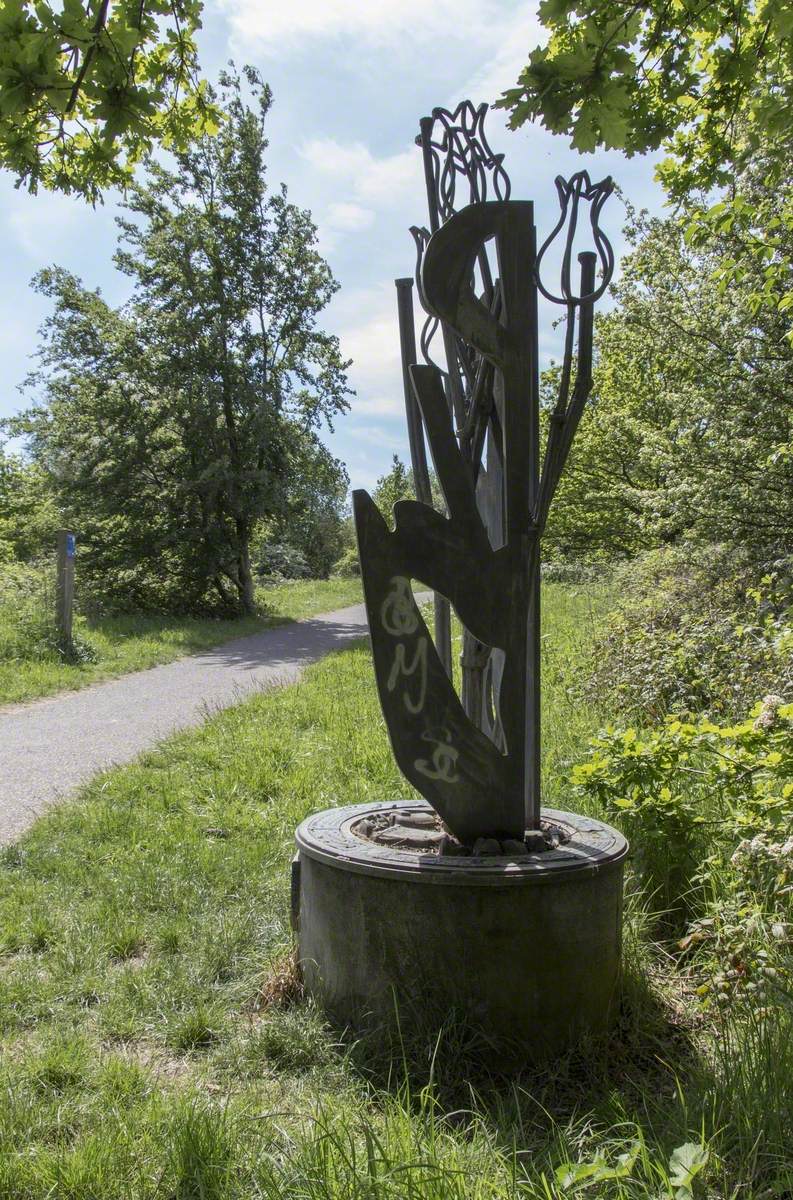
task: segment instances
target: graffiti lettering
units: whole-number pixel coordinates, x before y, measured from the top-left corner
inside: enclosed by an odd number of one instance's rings
[[[403,701],[408,712],[418,714],[423,710],[425,701],[427,684],[427,638],[423,637],[418,640],[412,662],[408,665],[406,657],[405,645],[401,642],[397,644],[394,661],[387,682],[387,686],[389,693],[393,691],[400,676],[411,676],[418,672],[419,684],[418,698],[413,702],[406,689],[403,693]]]
[[[459,751],[451,745],[451,735],[447,729],[442,729],[439,737],[429,731],[422,734],[422,739],[435,746],[429,763],[426,759],[416,759],[414,763],[415,768],[429,779],[440,782],[451,783],[457,782],[459,778],[455,770],[457,760],[459,756]]]
[[[384,630],[393,636],[400,637],[414,633],[418,629],[419,623],[414,604],[412,590],[409,578],[402,576],[394,576],[391,580],[391,589],[381,607],[381,620]]]

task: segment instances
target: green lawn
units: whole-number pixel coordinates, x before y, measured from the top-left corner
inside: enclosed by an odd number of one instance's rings
[[[91,648],[93,661],[72,664],[65,662],[52,649],[33,654],[24,646],[20,650],[13,647],[0,654],[0,704],[25,701],[64,690],[80,688],[99,680],[154,666],[275,624],[303,618],[358,602],[361,597],[360,580],[333,579],[325,581],[295,581],[258,591],[263,613],[262,617],[224,620],[134,614],[88,620],[79,616],[75,623],[75,634]],[[0,607],[0,652],[11,640],[14,612]]]
[[[706,1173],[694,1180],[693,1195],[716,1198],[790,1196],[793,1173],[773,1135],[774,1090],[791,1058],[789,1047],[729,1041],[729,1028],[701,1018],[690,982],[648,935],[639,897],[630,896],[627,915],[625,1003],[620,1023],[610,1041],[508,1082],[466,1050],[463,1030],[448,1029],[439,1044],[409,1045],[388,1078],[375,1047],[351,1043],[299,997],[291,965],[288,917],[289,869],[295,826],[305,814],[326,806],[408,794],[393,762],[378,707],[368,653],[363,646],[323,660],[298,685],[251,699],[127,766],[97,778],[81,795],[45,816],[0,861],[0,1196],[15,1200],[248,1200],[259,1197],[305,1200],[539,1200],[580,1194],[563,1179],[580,1162],[592,1164],[585,1196],[689,1200],[685,1171],[670,1169],[670,1156],[681,1145],[710,1150]],[[565,776],[602,714],[575,701],[568,685],[604,603],[602,591],[545,587],[546,802],[569,803]],[[619,1154],[635,1158],[628,1178]]]

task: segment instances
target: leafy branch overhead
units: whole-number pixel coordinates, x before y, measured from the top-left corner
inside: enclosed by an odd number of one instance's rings
[[[656,171],[672,203],[682,208],[690,241],[702,245],[711,235],[732,231],[742,242],[740,252],[726,258],[713,275],[722,291],[744,278],[751,259],[762,259],[764,278],[754,295],[754,304],[791,313],[790,280],[793,265],[782,244],[784,233],[793,230],[793,203],[788,170],[793,142],[793,9],[788,0],[680,0],[643,4],[606,0],[542,0],[538,14],[550,37],[532,51],[515,87],[506,91],[497,105],[508,110],[513,129],[539,119],[550,132],[571,136],[573,147],[584,152],[601,147],[623,149],[629,155],[662,149],[668,153]],[[741,183],[753,174],[761,178],[766,194],[780,192],[776,230],[758,228],[755,206]]]
[[[108,187],[128,185],[135,163],[158,145],[182,150],[198,136],[216,131],[221,116],[197,71],[195,35],[200,26],[201,0],[97,0],[64,0],[60,5],[22,0],[4,0],[0,8],[0,164],[15,175],[18,183],[35,192],[40,187],[81,195],[95,203]]]
[[[551,34],[547,45],[534,48],[516,86],[505,93],[499,105],[510,110],[513,129],[538,117],[551,132],[571,135],[575,148],[589,152],[600,146],[624,149],[630,154],[656,149],[667,141],[676,161],[664,167],[664,178],[676,200],[692,191],[729,184],[732,169],[772,138],[789,137],[791,100],[793,96],[793,11],[785,0],[680,0],[676,3],[625,4],[615,0],[542,0],[539,17]]]

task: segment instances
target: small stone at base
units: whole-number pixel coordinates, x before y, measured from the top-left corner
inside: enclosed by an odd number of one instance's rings
[[[510,856],[525,856],[527,852],[525,843],[516,839],[504,839],[501,844],[503,854]]]
[[[501,844],[494,838],[487,838],[483,837],[477,839],[474,844],[472,853],[474,857],[487,856],[501,856]]]
[[[438,854],[441,856],[468,856],[470,853],[469,849],[459,842],[447,835],[444,835],[438,847]]]
[[[436,829],[439,823],[437,816],[433,813],[418,811],[409,811],[397,813],[395,821],[397,825],[415,828],[430,829]]]
[[[539,830],[527,831],[524,844],[527,853],[533,853],[540,852],[546,849],[546,844],[545,835]]]
[[[417,829],[405,826],[393,825],[373,833],[372,840],[378,844],[417,849],[434,849],[441,843],[442,836],[439,830]]]

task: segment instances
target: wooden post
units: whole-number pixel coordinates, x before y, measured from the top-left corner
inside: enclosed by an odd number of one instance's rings
[[[57,536],[56,621],[61,647],[68,651],[72,646],[75,554],[76,540],[74,533],[66,530],[58,530]]]

